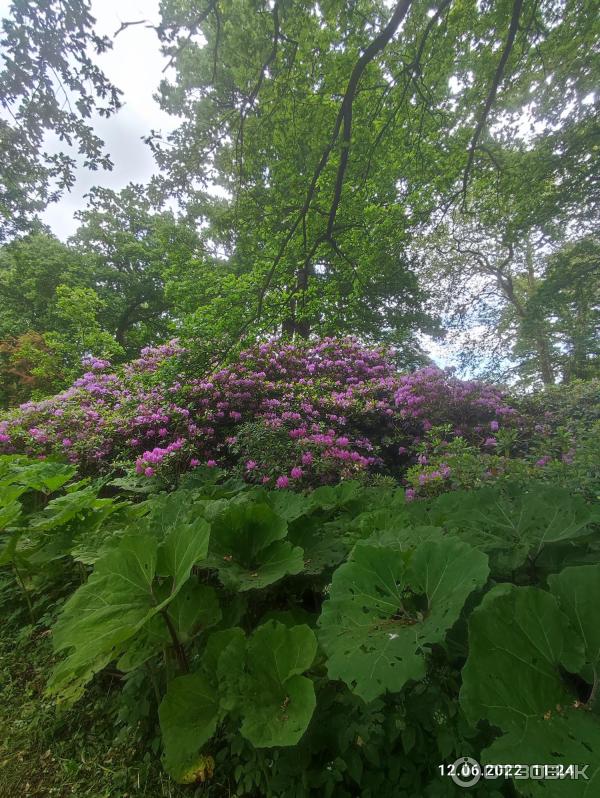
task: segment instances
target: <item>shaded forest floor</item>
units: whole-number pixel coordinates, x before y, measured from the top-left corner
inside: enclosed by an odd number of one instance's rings
[[[161,768],[159,753],[143,750],[135,742],[121,738],[118,716],[118,691],[116,683],[106,679],[96,684],[74,708],[61,712],[43,696],[52,658],[50,641],[44,622],[18,630],[17,619],[5,617],[0,642],[0,798],[113,798],[177,798],[205,794],[201,789],[180,788],[167,778]]]

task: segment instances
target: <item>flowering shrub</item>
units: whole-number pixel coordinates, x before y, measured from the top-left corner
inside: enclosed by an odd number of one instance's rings
[[[475,382],[464,382],[434,367],[403,375],[398,374],[388,351],[365,348],[354,339],[325,339],[316,343],[263,342],[241,353],[237,361],[207,376],[190,375],[177,368],[182,350],[176,341],[143,351],[141,357],[115,374],[107,361],[90,358],[86,364],[89,370],[64,393],[43,401],[26,403],[0,421],[0,451],[41,457],[59,452],[88,473],[114,466],[134,467],[138,475],[171,477],[200,465],[235,470],[249,482],[284,488],[329,483],[378,470],[400,476],[413,464],[423,436],[435,425],[446,424],[449,439],[461,437],[474,446],[493,451],[499,430],[516,423],[517,415],[498,389]],[[168,380],[161,379],[161,373],[172,375]]]

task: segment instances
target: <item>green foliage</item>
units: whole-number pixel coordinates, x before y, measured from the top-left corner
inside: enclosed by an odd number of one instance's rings
[[[287,523],[267,505],[246,500],[241,503],[228,506],[216,514],[212,524],[209,565],[217,569],[221,582],[229,589],[243,591],[265,587],[286,575],[300,572],[303,567],[303,550],[283,540],[287,532]]]
[[[188,579],[193,565],[207,554],[209,529],[204,519],[200,518],[193,522],[183,523],[178,519],[168,526],[164,539],[159,545],[152,535],[126,535],[115,548],[97,561],[93,574],[85,585],[67,602],[54,632],[54,643],[56,651],[67,651],[67,657],[55,668],[49,683],[50,692],[70,699],[79,697],[86,682],[121,651],[125,642],[131,638],[158,613],[164,611]],[[159,589],[163,578],[168,586],[163,594]]]
[[[570,617],[562,612],[552,594],[535,587],[515,587],[511,585],[499,585],[490,592],[469,618],[469,656],[463,671],[461,703],[471,723],[484,718],[503,732],[502,736],[483,752],[483,761],[493,763],[518,761],[527,764],[545,763],[551,765],[587,764],[589,781],[583,783],[529,782],[522,785],[516,782],[519,794],[530,796],[545,795],[593,795],[598,783],[600,768],[600,728],[595,710],[595,690],[590,697],[590,706],[583,706],[577,693],[564,677],[564,672],[575,674],[582,671],[587,653],[593,657],[596,653],[583,648],[588,635],[595,633],[596,623],[591,613],[570,612]],[[573,598],[572,585],[588,568],[570,568],[551,581],[551,589],[565,600],[565,591]],[[598,570],[595,566],[579,589],[584,604],[592,598],[587,589],[591,584],[589,576],[597,579]]]
[[[77,0],[66,5],[60,2],[46,2],[42,5],[32,5],[22,0],[12,0],[2,23],[0,42],[4,55],[0,78],[0,105],[3,111],[0,126],[2,161],[0,176],[0,239],[31,224],[33,215],[74,185],[76,161],[70,145],[76,145],[84,166],[91,170],[112,168],[112,164],[90,122],[93,112],[107,118],[121,107],[119,93],[94,60],[94,56],[104,53],[112,47],[111,39],[96,34],[88,0]],[[47,133],[53,134],[60,143],[58,150],[48,147]]]
[[[350,560],[335,572],[329,599],[324,606],[320,621],[320,641],[328,657],[328,672],[331,679],[341,679],[367,702],[388,691],[400,692],[409,680],[417,680],[425,677],[427,652],[432,646],[443,641],[446,633],[456,621],[469,594],[484,585],[488,572],[486,556],[457,540],[422,542],[410,556],[400,549],[362,543],[357,546]]]
[[[597,507],[563,489],[538,482],[498,484],[406,503],[402,490],[341,482],[304,495],[225,481],[210,469],[190,474],[178,490],[145,496],[134,506],[97,494],[103,486],[73,482],[73,467],[12,457],[2,460],[3,535],[22,534],[5,564],[30,562],[33,587],[64,582],[75,557],[88,564],[89,573],[65,602],[51,633],[57,659],[48,683],[47,696],[59,700],[64,711],[105,677],[108,665],[124,678],[119,719],[122,732],[154,739],[159,721],[164,768],[178,783],[202,783],[218,797],[224,783],[238,796],[249,795],[347,798],[358,790],[364,796],[455,795],[450,780],[436,766],[466,755],[486,764],[510,762],[587,765],[590,780],[582,788],[592,797],[600,762],[596,689],[600,652],[595,613],[600,573]],[[559,782],[514,781],[518,794],[544,795]],[[509,783],[483,779],[474,794],[509,796]],[[50,536],[41,548],[30,549],[35,535]],[[582,783],[562,781],[567,796]],[[29,593],[30,610],[34,610],[39,597]],[[34,507],[38,495],[47,496],[41,507]]]

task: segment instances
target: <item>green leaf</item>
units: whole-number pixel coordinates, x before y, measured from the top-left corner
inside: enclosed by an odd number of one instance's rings
[[[85,683],[117,654],[122,643],[134,635],[147,619],[157,611],[152,592],[152,585],[155,572],[157,543],[147,536],[128,536],[123,539],[118,547],[99,560],[91,577],[67,602],[53,630],[54,649],[58,652],[69,651],[68,656],[54,668],[48,687],[50,694],[60,694],[67,698],[78,698]]]
[[[217,724],[236,703],[243,672],[246,642],[244,632],[237,627],[210,634],[202,657],[200,669],[196,673],[176,678],[169,685],[159,709],[159,717],[164,747],[164,765],[172,777],[179,782],[187,781],[187,775],[197,762],[201,749],[215,732]],[[234,700],[228,691],[227,678],[235,680]],[[225,660],[225,666],[221,667],[221,660]]]
[[[51,500],[46,506],[43,513],[38,516],[31,524],[32,528],[37,531],[49,531],[66,524],[88,511],[95,510],[101,510],[116,504],[113,499],[101,499],[97,497],[97,488],[91,485],[79,490],[68,493]]]
[[[219,697],[212,680],[203,671],[179,677],[169,683],[168,690],[159,707],[159,718],[164,747],[164,767],[176,781],[185,782],[188,771],[194,767],[198,760],[200,749],[213,735],[222,714],[219,705]]]
[[[313,503],[310,496],[306,496],[300,493],[296,493],[291,491],[279,490],[265,492],[265,498],[276,514],[290,523],[311,511],[313,507]]]
[[[180,591],[168,605],[166,611],[180,642],[187,643],[203,631],[219,623],[222,614],[216,592],[213,588],[191,580],[186,582]],[[166,646],[171,644],[171,637],[164,619],[159,615],[154,615],[127,644],[127,649],[118,662],[118,669],[127,672],[133,670],[141,665]],[[155,589],[155,593],[160,601],[168,596],[170,591]]]
[[[123,644],[132,637],[151,619],[174,599],[189,576],[192,566],[207,553],[209,529],[207,524],[200,519],[191,523],[179,522],[168,528],[168,533],[160,548],[153,535],[129,535],[123,538],[117,547],[98,560],[92,577],[67,602],[54,629],[54,645],[56,651],[69,651],[68,655],[54,670],[49,683],[49,693],[62,695],[67,698],[76,698],[92,675],[123,652]],[[154,582],[158,562],[162,569],[162,575],[171,578],[170,588],[165,589]]]
[[[331,679],[341,679],[367,702],[386,692],[400,691],[409,680],[420,679],[425,675],[427,654],[432,644],[442,642],[447,632],[457,620],[468,595],[485,584],[488,574],[487,557],[461,541],[449,538],[444,540],[424,542],[412,554],[395,548],[362,543],[356,546],[351,560],[334,573],[329,600],[325,602],[319,622],[320,630],[319,639],[328,657],[328,672]]]
[[[303,572],[308,575],[317,575],[336,566],[345,559],[352,545],[337,528],[333,529],[316,516],[312,516],[299,519],[292,524],[287,535],[291,542],[302,547],[304,561]]]
[[[287,532],[287,523],[266,504],[245,501],[229,504],[216,515],[211,524],[211,542],[207,564],[217,569],[222,583],[228,589],[244,591],[264,587],[277,581],[286,575],[299,573],[303,567],[303,553],[301,548],[292,546],[290,542],[283,540]]]
[[[513,779],[513,786],[519,795],[535,798],[597,798],[600,786],[600,724],[598,716],[583,709],[566,709],[562,706],[560,711],[551,711],[546,718],[530,718],[523,730],[513,730],[502,736],[482,752],[481,759],[484,763],[497,764],[510,763],[560,765],[566,768],[570,765],[587,766],[585,773],[586,778],[580,776],[577,780],[569,778],[558,780]]]
[[[210,532],[210,527],[204,518],[199,517],[189,523],[185,523],[179,520],[170,527],[163,544],[159,551],[157,570],[157,574],[163,576],[169,576],[173,578],[172,592],[176,593],[184,582],[188,579],[190,571],[194,564],[205,558],[208,551]]]
[[[308,626],[302,625],[289,628],[275,621],[269,621],[256,630],[247,643],[246,673],[240,698],[240,706],[243,717],[241,732],[255,747],[289,746],[296,744],[302,736],[313,714],[316,704],[313,681],[301,674],[310,667],[315,657],[317,645],[315,635]]]
[[[533,720],[542,719],[546,713],[555,711],[557,706],[567,706],[575,700],[558,673],[561,666],[572,672],[578,672],[583,663],[583,646],[551,594],[534,587],[518,587],[500,584],[487,594],[479,607],[469,617],[469,655],[462,672],[463,683],[460,698],[465,714],[473,725],[483,718],[505,731],[525,732]]]
[[[551,593],[555,596],[562,611],[568,618],[572,627],[582,640],[584,646],[585,664],[586,668],[591,671],[592,682],[594,673],[598,671],[598,666],[600,662],[600,624],[598,620],[598,613],[600,606],[600,565],[585,566],[565,568],[560,574],[549,576],[548,581]]]
[[[443,495],[426,507],[410,508],[416,514],[427,514],[429,523],[460,531],[462,538],[490,553],[492,571],[507,575],[524,564],[528,558],[534,561],[548,547],[588,535],[590,526],[598,517],[598,511],[581,497],[559,487],[533,483],[529,490],[488,487],[474,491],[457,491]]]

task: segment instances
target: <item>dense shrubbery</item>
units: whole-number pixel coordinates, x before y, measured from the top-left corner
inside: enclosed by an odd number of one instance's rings
[[[142,357],[119,373],[111,372],[108,362],[90,358],[90,370],[66,392],[48,400],[27,403],[0,423],[0,443],[7,454],[16,451],[32,455],[62,454],[85,471],[96,472],[116,465],[127,466],[135,462],[136,473],[173,480],[179,473],[201,465],[231,468],[250,482],[280,487],[318,485],[377,471],[400,476],[413,461],[426,432],[439,424],[446,424],[448,442],[459,437],[480,450],[489,451],[498,445],[498,432],[518,427],[519,418],[499,390],[479,383],[461,381],[438,369],[428,368],[406,375],[397,374],[390,356],[383,350],[367,350],[351,339],[337,341],[328,339],[316,344],[265,343],[241,353],[237,362],[202,379],[178,369],[179,347],[174,343],[144,352]],[[449,469],[425,472],[427,481],[447,479]]]
[[[190,375],[176,343],[153,349],[116,374],[105,361],[90,359],[89,372],[62,395],[23,406],[0,421],[0,560],[31,624],[50,626],[56,659],[46,695],[69,707],[109,668],[123,680],[120,734],[162,749],[165,769],[181,783],[205,782],[207,794],[282,798],[458,796],[460,788],[438,768],[466,755],[486,763],[510,762],[589,765],[590,782],[480,780],[475,795],[592,796],[597,793],[600,753],[597,689],[599,668],[595,610],[600,579],[599,511],[585,500],[598,496],[597,401],[588,388],[583,418],[564,412],[570,398],[556,390],[545,399],[526,397],[512,403],[498,390],[432,369],[399,376],[385,351],[366,350],[350,339],[308,345],[262,344],[242,354],[236,362],[204,378]]]
[[[135,504],[98,497],[99,484],[76,483],[70,466],[6,456],[0,460],[0,513],[3,536],[2,563],[14,565],[22,589],[36,591],[71,574],[75,563],[91,573],[67,601],[51,633],[58,659],[47,692],[68,705],[79,698],[92,678],[109,665],[124,675],[122,723],[135,736],[160,724],[165,768],[183,783],[207,782],[208,794],[288,798],[310,796],[457,796],[461,791],[439,768],[467,755],[485,763],[509,762],[588,765],[589,781],[514,781],[517,793],[529,796],[594,796],[600,767],[600,736],[596,692],[598,650],[595,611],[600,576],[599,511],[561,488],[530,482],[525,491],[508,483],[407,504],[403,490],[346,482],[302,494],[254,486],[204,469],[185,477],[177,491],[157,494]],[[481,779],[474,795],[514,795],[508,779]]]

